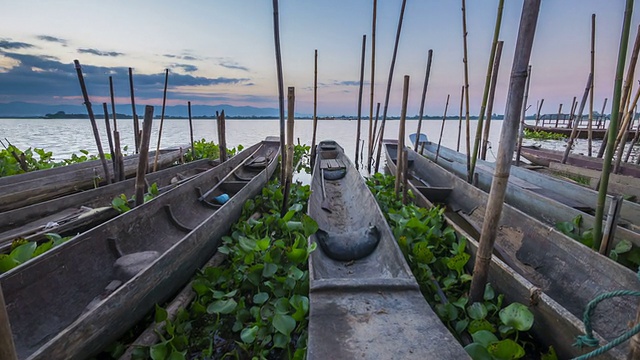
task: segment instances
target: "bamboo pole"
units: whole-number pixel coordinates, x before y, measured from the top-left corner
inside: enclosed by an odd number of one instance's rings
[[[121,147],[119,132],[114,130],[113,134],[114,140],[115,151],[116,161],[116,165],[117,171],[114,170],[114,178],[115,182],[124,180],[125,176],[124,175],[124,165],[122,153],[120,149]]]
[[[575,112],[578,104],[576,99],[578,98],[574,96],[572,102],[572,106],[570,112],[568,128],[572,128],[575,120]]]
[[[487,120],[485,125],[482,139],[481,158],[482,160],[486,160],[486,155],[489,141],[488,140],[490,132],[490,127],[492,116],[495,94],[495,92],[501,57],[503,45],[504,41],[499,41],[496,50],[494,61],[494,66],[492,72],[491,84],[488,102],[487,113]]]
[[[116,159],[114,149],[113,141],[111,133],[111,129],[110,124],[108,112],[106,103],[103,103],[103,109],[105,121],[105,126],[107,134],[108,142],[109,145],[111,158],[114,171],[116,170]],[[117,174],[113,176],[117,178]]]
[[[469,87],[468,64],[467,38],[466,15],[466,11],[465,0],[462,0],[462,14],[463,36],[463,49],[464,55],[463,59],[464,69],[464,84],[465,89],[464,96],[465,100],[466,138],[467,172],[467,179],[470,184],[472,180],[471,167],[471,158],[470,135],[470,117],[469,113],[470,109],[469,100]]]
[[[461,92],[460,105],[459,115],[458,124],[458,131],[457,144],[456,151],[459,152],[460,150],[460,144],[462,129],[462,118],[464,102],[464,98],[465,90],[464,85],[460,88],[462,88]]]
[[[226,138],[226,132],[225,115],[223,109],[219,115],[216,111],[217,122],[218,142],[220,154],[220,161],[224,163],[227,159]]]
[[[583,112],[587,99],[588,95],[591,90],[591,86],[593,78],[593,74],[591,72],[588,77],[587,83],[581,102],[580,107],[577,118],[574,119],[572,131],[569,138],[561,163],[565,164],[568,158],[573,146],[575,139],[577,135],[577,129],[582,117]]]
[[[540,113],[544,103],[545,98],[541,99],[538,105],[536,115],[535,124],[536,124],[535,126],[537,129],[539,121],[540,117]],[[544,121],[543,122],[544,124]]]
[[[408,171],[408,151],[406,147],[402,149],[402,151],[403,156],[402,157],[403,161],[402,168],[403,171],[402,176],[402,202],[405,206],[408,202],[408,176],[409,178]]]
[[[162,105],[160,122],[158,136],[157,144],[154,162],[153,171],[157,171],[157,164],[159,156],[160,150],[160,146],[164,119],[165,113],[166,101],[168,81],[168,74],[169,70],[165,68],[165,78],[163,96],[163,100]]]
[[[130,95],[131,99],[132,113],[134,136],[135,153],[138,153],[138,149],[140,144],[139,127],[138,116],[137,118],[135,103],[134,88],[132,68],[130,66],[128,69],[129,75]]]
[[[314,64],[314,105],[313,112],[314,110],[313,117],[313,132],[311,148],[311,168],[314,168],[316,153],[316,147],[317,125],[318,121],[317,116],[317,80],[318,56],[318,52],[316,48],[314,59],[315,57]]]
[[[636,127],[636,131],[633,139],[632,140],[624,159],[625,162],[628,162],[632,151],[640,136],[640,119],[639,122],[637,126]],[[637,115],[637,105],[635,108],[633,119],[636,119]],[[640,156],[637,157],[640,158]]]
[[[282,64],[280,43],[279,28],[278,0],[273,0],[274,36],[276,61],[277,79],[278,83],[279,103],[280,131],[281,153],[281,171],[280,178],[281,184],[286,183],[285,163],[286,163],[285,132],[284,103],[284,85],[282,69]]]
[[[484,121],[485,112],[489,95],[489,91],[491,84],[491,78],[496,51],[501,25],[502,15],[504,4],[504,0],[500,0],[499,2],[494,30],[494,34],[490,52],[489,63],[487,67],[487,71],[486,76],[482,102],[476,130],[476,134],[473,152],[472,154],[469,179],[472,179],[474,172],[482,138],[482,134]]]
[[[138,165],[135,186],[135,205],[138,206],[144,203],[145,181],[145,176],[147,169],[149,151],[150,137],[151,135],[154,107],[147,105],[145,108],[145,112],[139,154]]]
[[[603,104],[602,109],[600,113],[599,120],[597,126],[599,129],[601,126],[604,127],[603,121],[606,122],[604,111],[605,111],[608,98],[605,98]]]
[[[81,66],[78,60],[74,60],[75,67],[83,96],[84,101],[92,127],[93,132],[97,147],[99,155],[101,161],[107,184],[111,184],[111,179],[100,139],[98,130],[86,87],[83,76]]]
[[[17,354],[10,325],[10,321],[8,314],[6,310],[6,306],[1,286],[0,287],[0,359],[5,360],[17,360]]]
[[[375,39],[376,31],[377,5],[377,0],[373,0],[372,30],[371,43],[372,50],[371,53],[371,71],[370,94],[369,121],[369,133],[368,156],[368,172],[371,173],[372,161],[374,144],[375,136],[375,131],[376,130],[372,129],[373,125],[373,108],[374,100],[375,78],[375,47],[376,43]]]
[[[630,109],[625,115],[625,117],[619,133],[619,142],[617,139],[617,145],[613,145],[618,147],[616,155],[614,169],[614,173],[619,173],[624,150],[627,140],[631,123],[633,119],[633,110],[636,106],[640,97],[640,86],[636,92],[635,96]]]
[[[630,360],[635,360],[640,358],[640,333],[636,333],[630,340],[629,347],[629,353],[627,359]],[[640,322],[640,305],[637,309],[636,314],[636,321],[635,319],[636,324]]]
[[[488,203],[486,208],[479,246],[474,267],[470,293],[471,302],[481,301],[485,290],[492,253],[503,205],[515,143],[513,142],[518,130],[518,115],[522,112],[523,97],[533,41],[540,5],[540,0],[525,0],[523,6],[510,80],[508,96],[508,101],[505,112],[505,118],[502,129],[495,170]]]
[[[526,82],[523,101],[521,109],[519,130],[517,135],[518,143],[516,153],[516,158],[515,162],[516,166],[519,166],[520,160],[520,156],[523,139],[524,129],[525,120],[526,116],[528,97],[529,88],[530,84],[531,72],[531,65],[529,65],[527,69]],[[505,115],[505,121],[507,118],[505,113]]]
[[[382,140],[384,136],[384,132],[386,121],[390,94],[397,53],[403,20],[406,4],[406,0],[402,0],[401,10],[400,12],[393,53],[390,67],[385,99],[385,104],[383,110],[382,122],[380,126],[380,134],[377,145],[377,149],[375,165],[375,172],[379,171],[380,160],[382,144]]]
[[[115,99],[112,76],[109,76],[110,97],[113,117],[114,127],[114,132],[118,131],[117,127],[116,110],[115,103]]]
[[[399,125],[398,138],[397,165],[401,167],[396,173],[395,186],[395,190],[396,196],[399,196],[400,189],[402,182],[402,175],[404,170],[402,167],[404,163],[403,157],[405,145],[406,114],[407,110],[410,78],[407,74],[404,77],[403,89],[403,93],[401,113]]]
[[[416,134],[417,134],[417,138],[414,144],[414,151],[418,152],[418,145],[420,141],[421,128],[423,119],[424,109],[426,98],[427,90],[430,74],[432,59],[433,51],[431,48],[428,52],[428,55],[426,71],[422,95],[420,108],[419,113],[419,117]]]
[[[288,210],[289,195],[292,179],[293,163],[294,145],[293,141],[294,133],[294,123],[295,89],[294,87],[288,87],[288,101],[287,122],[286,149],[287,153],[286,158],[286,163],[283,165],[286,170],[285,175],[286,173],[284,188],[284,192],[283,203],[281,212],[281,216],[284,216]]]
[[[593,117],[594,95],[595,71],[595,26],[596,14],[594,13],[591,18],[591,49],[590,56],[590,72],[593,78],[591,84],[589,99],[589,108],[588,131],[588,156],[592,156],[593,126]]]
[[[358,102],[357,130],[356,138],[355,161],[355,165],[356,169],[359,169],[360,138],[361,134],[361,130],[362,100],[364,80],[365,57],[366,43],[366,35],[363,35],[362,40],[361,64],[360,75],[359,93]]]
[[[381,105],[378,101],[376,108],[376,113],[375,117],[373,133],[374,139],[374,145],[377,141],[377,139],[380,135],[378,132],[378,122],[379,118],[380,106]],[[370,159],[370,163],[372,160],[373,159]]]
[[[599,253],[605,255],[609,254],[611,247],[612,240],[615,236],[615,232],[617,225],[623,200],[622,196],[616,195],[611,200],[609,209],[605,225],[602,243],[600,244]]]
[[[196,161],[196,156],[194,144],[193,131],[192,116],[191,107],[191,103],[192,102],[188,101],[188,117],[189,121],[190,137],[191,143],[192,161]]]
[[[611,169],[611,160],[613,153],[613,147],[618,126],[619,113],[621,98],[621,91],[623,74],[625,65],[632,13],[634,2],[633,0],[627,0],[625,6],[624,19],[619,49],[618,59],[612,104],[612,113],[610,123],[608,127],[609,131],[602,171],[599,186],[599,191],[593,232],[594,242],[593,249],[599,249],[602,239],[602,225],[604,214],[604,207],[606,199],[610,173]]]
[[[447,96],[445,108],[439,137],[438,144],[436,152],[435,162],[437,165],[437,159],[438,161],[440,147],[443,134],[443,130],[444,130],[448,107],[449,103],[450,95],[449,93]]]
[[[555,127],[557,128],[559,124],[560,117],[562,112],[562,108],[563,104],[561,103],[560,103],[557,116]]]

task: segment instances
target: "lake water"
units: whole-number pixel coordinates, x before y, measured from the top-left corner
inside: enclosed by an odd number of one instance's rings
[[[0,119],[0,140],[7,139],[14,145],[21,149],[32,148],[42,148],[53,153],[56,159],[67,158],[83,149],[87,150],[92,154],[98,154],[90,121],[86,119]],[[227,146],[231,148],[240,144],[247,146],[263,140],[266,136],[279,136],[279,120],[226,120]],[[328,139],[334,140],[344,147],[348,156],[353,160],[355,155],[357,120],[318,120],[317,141]],[[164,119],[160,148],[184,145],[190,142],[189,122],[184,119]],[[193,120],[194,140],[204,139],[218,143],[216,120]],[[313,133],[313,121],[305,119],[295,121],[294,139],[310,146]],[[129,146],[127,153],[133,153],[133,123],[131,119],[122,119],[117,121],[122,146]],[[446,120],[442,138],[442,145],[453,149],[457,148],[458,130],[458,120]],[[502,120],[492,121],[489,139],[491,146],[486,159],[494,162],[501,130]],[[431,141],[437,142],[442,122],[438,120],[427,120],[422,123],[422,132],[427,134]],[[386,121],[385,138],[397,139],[399,131],[399,120]],[[525,144],[537,143],[546,148],[562,150],[566,147],[565,141],[539,141],[525,140]],[[107,153],[109,148],[104,121],[97,122],[103,148]],[[150,148],[156,149],[160,123],[160,119],[154,119]],[[418,120],[407,120],[405,143],[410,144],[408,135],[416,132]],[[587,153],[587,140],[576,139],[575,153]],[[361,127],[361,140],[368,137],[368,120],[363,120]],[[460,141],[460,151],[466,152],[463,121],[463,135]],[[470,125],[473,143],[477,121],[471,120]],[[593,141],[596,151],[601,142]]]

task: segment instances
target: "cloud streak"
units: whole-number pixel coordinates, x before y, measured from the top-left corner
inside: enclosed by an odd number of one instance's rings
[[[221,66],[230,69],[235,69],[245,71],[249,71],[248,67],[242,66],[236,62],[232,61],[222,61],[218,64]]]
[[[67,45],[67,40],[60,38],[52,36],[46,35],[40,35],[36,37],[40,40],[41,40],[49,42],[57,43],[61,44],[65,46]]]
[[[124,54],[125,53],[115,52],[116,51],[107,52],[95,49],[81,48],[80,48],[76,50],[79,53],[84,53],[91,54],[99,56],[108,57],[114,57],[123,56]]]
[[[1,40],[0,41],[0,49],[11,50],[26,49],[35,47],[34,45],[22,42],[16,42],[3,39]]]

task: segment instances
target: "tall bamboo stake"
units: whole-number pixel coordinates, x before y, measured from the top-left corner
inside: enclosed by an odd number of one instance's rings
[[[563,104],[561,103],[560,103],[557,116],[555,127],[558,127],[559,122],[561,114],[562,114],[562,108]]]
[[[399,125],[398,138],[397,164],[402,167],[404,163],[403,157],[403,153],[405,146],[405,137],[406,115],[408,101],[409,85],[410,78],[407,74],[404,77],[403,89],[403,93],[401,113]],[[402,176],[404,169],[400,169],[396,171],[395,188],[395,192],[398,197],[400,189],[402,182]]]
[[[449,93],[447,96],[445,108],[443,116],[441,128],[436,153],[435,161],[437,164],[437,159],[438,161],[440,147],[443,134],[443,130],[444,130],[447,113],[449,103],[450,95]]]
[[[577,107],[578,104],[576,99],[578,98],[574,96],[572,101],[572,105],[569,116],[569,123],[567,127],[573,127],[573,125],[575,118],[575,111]]]
[[[591,43],[590,72],[593,78],[591,85],[589,99],[589,108],[588,131],[588,156],[592,156],[593,126],[593,110],[594,102],[595,64],[595,26],[596,14],[594,13],[591,18]]]
[[[282,166],[286,168],[286,175],[284,189],[283,205],[281,212],[281,216],[284,216],[288,210],[289,194],[292,180],[294,145],[293,141],[294,133],[294,121],[295,89],[294,87],[288,87],[288,99],[287,122],[286,149],[287,147],[286,163]]]
[[[139,124],[136,112],[135,102],[134,89],[132,69],[131,67],[128,68],[129,76],[130,92],[132,111],[133,126],[134,134],[135,153],[138,153],[138,149],[140,144],[139,128]]]
[[[124,163],[122,154],[121,150],[121,146],[119,132],[114,130],[113,134],[114,140],[115,151],[116,161],[116,166],[117,170],[114,170],[114,177],[115,181],[121,181],[125,179],[124,172]]]
[[[604,127],[603,121],[604,122],[606,122],[604,111],[605,111],[608,98],[605,98],[603,104],[602,109],[598,118],[599,119],[598,122],[597,127],[600,128],[602,124],[602,127]]]
[[[489,91],[491,82],[491,77],[496,51],[501,25],[502,15],[504,4],[504,0],[500,0],[499,2],[496,20],[494,28],[494,33],[487,70],[483,95],[482,103],[476,129],[476,134],[472,156],[470,170],[470,180],[473,176],[475,169],[477,157],[479,152],[482,135],[485,112],[489,95]]]
[[[535,121],[535,126],[537,129],[540,118],[540,113],[544,103],[544,97],[543,100],[542,98],[538,104]]]
[[[154,107],[147,105],[145,108],[141,141],[140,145],[138,163],[135,186],[135,199],[136,207],[144,203],[145,181],[145,175],[147,171],[148,157],[149,153],[150,137],[151,135]]]
[[[5,360],[17,360],[17,354],[10,325],[9,317],[6,310],[6,306],[2,290],[0,286],[0,359]]]
[[[103,110],[105,121],[105,126],[107,134],[108,142],[110,150],[110,153],[114,170],[116,169],[116,160],[111,132],[111,130],[108,112],[106,103],[103,103]]]
[[[495,55],[494,66],[492,72],[491,84],[488,102],[487,113],[487,120],[485,125],[482,139],[481,158],[482,160],[486,160],[486,155],[489,141],[488,140],[490,132],[490,126],[492,117],[494,101],[496,87],[503,45],[504,41],[499,41],[497,46]]]
[[[381,105],[378,101],[376,108],[376,113],[375,117],[373,133],[374,139],[374,144],[376,143],[379,136],[378,129],[379,114],[380,110],[380,105]],[[370,159],[370,163],[371,161],[373,159]]]
[[[226,122],[224,110],[222,110],[220,114],[216,113],[217,117],[217,125],[218,139],[220,155],[220,161],[224,163],[227,159],[226,136]]]
[[[101,161],[107,184],[111,184],[111,179],[100,139],[99,134],[94,115],[88,95],[82,72],[81,66],[78,60],[74,60],[75,67],[83,96],[84,101],[92,127],[93,132],[97,147],[99,155]]]
[[[516,154],[516,161],[515,159],[516,166],[519,166],[520,160],[520,156],[523,139],[524,127],[526,115],[528,98],[529,87],[530,83],[531,73],[531,65],[529,65],[527,69],[526,82],[523,101],[520,116],[520,121],[519,130],[517,136],[518,142]],[[505,120],[507,119],[505,113]]]
[[[614,173],[619,173],[624,150],[627,140],[631,123],[633,118],[633,110],[636,106],[640,96],[640,87],[636,90],[636,94],[632,103],[631,108],[625,115],[625,117],[619,133],[620,138],[618,144],[613,147],[618,146],[615,162],[614,169]]]
[[[317,80],[318,56],[318,52],[316,48],[315,52],[314,69],[314,105],[313,112],[314,110],[313,117],[313,131],[311,149],[311,168],[314,168],[316,153],[316,146],[317,124],[318,122],[317,117]]]
[[[626,59],[627,47],[634,2],[633,0],[627,0],[625,6],[624,19],[619,49],[618,59],[612,104],[612,111],[610,123],[608,127],[609,131],[602,171],[599,186],[599,191],[593,233],[594,242],[593,249],[599,249],[602,239],[602,223],[604,215],[604,210],[611,167],[611,160],[613,153],[613,147],[618,126],[619,113],[621,98],[622,81]]]
[[[632,140],[624,159],[625,162],[628,162],[632,151],[640,136],[640,120],[638,125],[637,125],[635,134],[633,139]],[[636,119],[637,115],[637,107],[636,105],[634,112],[633,120],[634,119]],[[640,156],[637,157],[640,158]]]
[[[366,35],[363,35],[362,42],[361,64],[360,75],[359,93],[358,102],[357,130],[356,139],[355,162],[356,169],[359,169],[360,138],[361,130],[362,99],[363,92],[364,76],[365,55],[366,45]]]
[[[491,191],[485,213],[479,246],[474,267],[470,293],[471,302],[481,301],[485,290],[494,243],[503,205],[515,143],[513,142],[518,130],[518,117],[522,110],[523,96],[537,20],[540,6],[540,0],[525,0],[523,6],[511,75],[505,118],[503,125],[494,176],[491,187]]]
[[[426,71],[422,95],[420,108],[419,113],[419,117],[416,134],[417,134],[417,139],[414,144],[414,151],[418,152],[418,145],[420,141],[421,128],[423,119],[424,109],[426,98],[427,89],[429,80],[432,60],[433,51],[431,48],[428,52],[428,55]]]
[[[113,117],[114,127],[114,132],[118,131],[117,127],[116,110],[115,103],[115,99],[112,76],[109,76],[110,97]]]
[[[458,131],[457,144],[456,151],[459,152],[460,150],[460,145],[462,129],[462,119],[464,100],[465,89],[464,84],[461,88],[460,106],[458,124]]]
[[[281,50],[280,46],[279,25],[278,4],[278,0],[273,0],[274,35],[276,62],[277,78],[278,82],[279,102],[280,130],[281,152],[281,174],[280,178],[281,184],[286,183],[285,163],[286,163],[285,132],[284,103],[284,86],[282,68]]]
[[[374,144],[375,136],[375,130],[373,130],[373,108],[374,100],[375,78],[375,47],[376,43],[375,39],[376,29],[377,7],[377,0],[373,0],[372,30],[371,43],[372,50],[371,51],[371,72],[370,95],[369,120],[369,132],[368,155],[368,172],[371,173],[372,161]]]
[[[165,78],[163,96],[163,100],[162,104],[160,124],[159,128],[157,144],[155,156],[154,161],[153,172],[157,171],[157,164],[159,156],[160,151],[160,147],[162,132],[165,113],[166,101],[168,81],[168,74],[169,70],[165,68]]]
[[[397,54],[398,47],[406,4],[406,0],[403,0],[402,2],[396,35],[394,48],[389,74],[387,85],[385,100],[385,104],[383,110],[382,122],[380,128],[380,134],[377,145],[377,149],[375,165],[375,172],[377,173],[379,170],[381,152],[381,148],[382,140],[384,136],[384,131],[385,127],[389,101],[390,93]]]
[[[466,12],[465,0],[462,0],[462,14],[463,36],[463,49],[464,55],[463,59],[464,69],[464,84],[465,90],[464,94],[465,102],[466,135],[466,143],[467,165],[467,172],[468,182],[472,182],[471,167],[471,158],[470,135],[470,117],[469,113],[470,109],[469,100],[468,60],[467,41]]]
[[[574,141],[577,135],[577,129],[580,122],[582,118],[583,111],[587,100],[588,95],[590,91],[593,78],[593,73],[589,73],[587,84],[581,101],[580,107],[577,118],[574,119],[572,131],[569,138],[563,157],[561,163],[565,164],[573,147]]]
[[[191,107],[191,103],[192,102],[188,101],[188,115],[189,123],[190,135],[191,147],[192,157],[192,161],[196,161],[196,156],[194,144],[193,131],[192,116]]]

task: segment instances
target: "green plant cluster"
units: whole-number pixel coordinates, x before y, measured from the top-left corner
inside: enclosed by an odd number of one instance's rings
[[[610,251],[609,256],[610,258],[631,269],[636,271],[640,265],[640,248],[636,247],[628,240],[622,240]],[[569,222],[560,222],[556,223],[556,229],[575,240],[589,247],[593,248],[594,244],[592,229],[582,229],[583,218],[580,214]],[[600,249],[595,249],[593,250],[597,251]]]
[[[292,169],[296,172],[304,172],[308,174],[312,173],[311,164],[310,153],[311,147],[305,144],[298,144],[294,146],[294,159],[293,164],[298,168]]]
[[[39,244],[34,241],[28,241],[24,239],[13,240],[10,253],[6,254],[0,254],[0,274],[10,270],[16,267],[30,259],[34,258],[61,244],[72,238],[72,236],[64,237],[54,233],[44,234],[49,241]]]
[[[130,205],[135,203],[135,194],[128,200],[125,194],[120,194],[119,196],[114,198],[111,203],[113,208],[117,210],[121,213],[127,212],[131,209]],[[148,190],[144,195],[144,201],[145,203],[158,196],[159,195],[159,191],[157,183],[153,183]]]
[[[538,131],[527,129],[525,127],[523,137],[527,139],[542,140],[561,140],[566,139],[566,136],[562,134],[545,131],[539,130]]]
[[[306,353],[307,328],[309,305],[308,292],[309,284],[307,258],[316,246],[309,246],[307,238],[319,228],[315,221],[306,215],[306,204],[311,191],[308,185],[292,184],[291,199],[292,205],[284,216],[279,216],[283,197],[278,181],[272,181],[265,187],[260,195],[245,203],[241,218],[233,227],[230,235],[223,237],[223,243],[218,251],[227,255],[227,259],[222,266],[205,268],[193,279],[193,288],[197,295],[195,300],[188,309],[181,309],[174,321],[168,321],[165,309],[157,307],[155,320],[159,323],[165,322],[166,334],[161,337],[161,342],[149,348],[136,350],[136,357],[155,359],[216,358],[255,359],[278,358],[303,359]],[[251,215],[261,214],[260,218]]]
[[[418,282],[425,297],[443,322],[465,347],[468,353],[475,359],[516,359],[525,356],[525,347],[535,348],[526,332],[533,326],[533,315],[525,305],[515,302],[503,308],[504,295],[495,293],[490,284],[486,285],[483,301],[471,304],[468,295],[471,277],[465,270],[471,256],[466,252],[467,240],[462,237],[458,237],[454,229],[447,225],[443,217],[444,209],[439,207],[428,209],[420,208],[412,204],[404,205],[394,192],[395,177],[379,174],[375,174],[367,180],[367,184],[375,196],[393,231],[394,235]],[[552,356],[552,348],[547,355]]]
[[[184,157],[186,162],[190,162],[195,160],[206,159],[210,159],[212,160],[220,158],[220,150],[219,146],[212,141],[207,141],[203,138],[200,140],[195,140],[193,146],[193,150],[186,152]],[[232,156],[244,149],[243,145],[239,145],[235,148],[227,149],[227,155]]]

